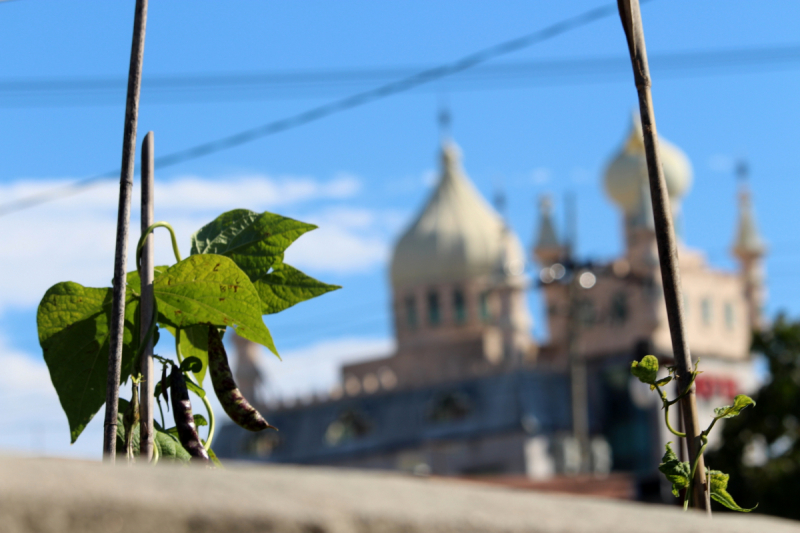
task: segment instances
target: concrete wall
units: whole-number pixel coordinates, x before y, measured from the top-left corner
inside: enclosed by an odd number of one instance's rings
[[[577,497],[549,495],[438,479],[316,468],[235,466],[220,470],[191,467],[107,467],[98,463],[60,460],[34,460],[0,457],[0,533],[142,532],[197,533],[303,532],[308,533],[418,533],[481,532],[592,533],[706,533],[799,532],[797,523],[754,516],[720,514],[710,521],[695,513],[683,514],[679,509]]]

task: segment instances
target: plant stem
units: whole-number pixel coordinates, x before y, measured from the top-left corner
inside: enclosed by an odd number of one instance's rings
[[[662,401],[665,414],[665,422],[668,429],[671,433],[680,438],[685,438],[686,434],[678,431],[672,428],[671,423],[669,417],[669,408],[674,402],[668,401],[665,393],[661,391],[658,385],[655,385],[656,391],[660,394]]]
[[[139,359],[141,373],[144,378],[140,394],[140,457],[149,462],[153,459],[154,441],[153,415],[154,411],[154,379],[153,342],[152,335],[155,329],[157,314],[153,290],[154,272],[154,237],[148,234],[146,238],[140,240],[140,244],[137,248],[137,269],[139,273],[141,289],[140,306],[140,338],[145,337],[141,345],[142,352]],[[141,230],[143,235],[154,221],[154,143],[153,132],[149,131],[142,144],[141,165]]]
[[[703,434],[702,439],[703,443],[693,463],[691,471],[690,481],[690,485],[687,489],[685,493],[684,500],[684,510],[688,510],[688,498],[690,493],[695,483],[694,479],[697,470],[698,464],[706,447],[708,442],[707,437]],[[704,478],[708,477],[704,475]]]
[[[103,455],[106,462],[113,464],[115,460],[115,452],[122,353],[123,346],[126,282],[126,270],[130,212],[130,200],[133,184],[134,164],[141,78],[144,50],[148,0],[136,0],[134,24],[129,70],[124,127],[116,239],[112,309],[109,327],[109,352],[106,388],[106,407],[104,424]]]
[[[698,465],[697,478],[694,489],[695,506],[706,511],[710,517],[710,503],[704,490],[705,470],[702,454],[698,452],[698,438],[700,432],[694,387],[691,382],[692,362],[686,334],[677,247],[668,193],[658,148],[658,140],[651,91],[651,84],[639,0],[618,0],[618,7],[622,24],[625,31],[638,98],[655,226],[655,234],[660,264],[663,290],[675,361],[680,372],[678,377],[681,389],[690,391],[681,399],[689,458]]]
[[[206,450],[210,450],[215,431],[215,419],[212,407],[209,401],[206,396],[200,396],[201,399],[206,407],[209,418],[208,423],[209,425],[208,436],[206,440],[203,444]]]
[[[721,417],[715,417],[710,424],[707,429],[702,432],[702,435],[705,439],[710,433],[710,432],[716,423]]]
[[[171,242],[175,258],[177,262],[181,262],[181,256],[177,242],[176,236],[173,228],[168,222],[160,221],[149,226],[142,234],[137,245],[137,265],[139,264],[139,260],[141,256],[141,251],[144,245],[146,237],[158,227],[164,227],[169,231],[171,238]]]

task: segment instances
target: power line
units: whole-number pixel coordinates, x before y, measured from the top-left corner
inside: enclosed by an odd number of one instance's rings
[[[316,98],[361,88],[368,84],[387,83],[394,79],[409,77],[416,72],[430,70],[430,67],[371,68],[269,72],[248,72],[149,77],[143,81],[143,97],[148,104],[169,103],[185,103]],[[622,80],[629,75],[630,66],[628,57],[610,57],[606,56],[518,62],[480,66],[460,74],[447,84],[447,91],[473,90],[536,86],[571,85]],[[717,75],[725,72],[759,71],[794,68],[800,65],[800,44],[787,46],[701,50],[654,54],[650,58],[652,69],[660,79],[677,77]],[[125,78],[54,78],[50,79],[0,79],[0,107],[7,108],[118,105],[125,89]],[[434,85],[427,84],[428,90],[440,90]]]
[[[570,31],[615,14],[618,6],[614,3],[589,10],[581,14],[568,18],[526,35],[481,50],[463,57],[453,62],[425,70],[402,79],[319,106],[292,116],[242,131],[238,133],[155,158],[155,169],[161,169],[245,144],[260,138],[281,132],[412,89],[416,87],[466,70],[497,57],[508,54],[553,38]],[[57,199],[75,195],[105,180],[119,175],[119,170],[114,170],[83,179],[65,186],[0,205],[0,217]]]

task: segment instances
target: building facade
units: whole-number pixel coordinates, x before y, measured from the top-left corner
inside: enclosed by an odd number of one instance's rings
[[[620,209],[626,246],[623,255],[606,264],[579,261],[558,234],[547,197],[540,202],[537,237],[531,251],[532,268],[526,268],[526,254],[516,234],[480,194],[462,169],[460,149],[451,141],[442,143],[439,181],[422,210],[395,245],[390,268],[396,353],[386,357],[342,367],[340,385],[328,397],[300,405],[271,407],[267,417],[281,431],[252,434],[233,426],[224,426],[215,447],[219,456],[265,461],[421,471],[444,475],[485,474],[516,474],[538,479],[581,471],[606,472],[613,468],[648,475],[654,471],[667,440],[657,398],[629,376],[630,361],[652,352],[665,362],[671,360],[671,345],[659,269],[642,136],[636,119],[628,135],[605,169],[604,184],[609,196]],[[693,356],[701,358],[704,372],[697,381],[700,408],[705,412],[756,386],[749,349],[751,330],[763,326],[765,246],[756,229],[746,185],[742,186],[738,227],[732,251],[741,264],[738,273],[712,269],[701,252],[680,244],[679,254],[689,341]],[[680,229],[681,201],[692,183],[691,165],[679,148],[661,140],[662,159],[676,226]],[[532,338],[526,295],[529,290],[542,290],[546,307],[548,341],[540,345]],[[244,374],[256,371],[251,348],[237,340],[242,367],[236,378],[252,384]]]

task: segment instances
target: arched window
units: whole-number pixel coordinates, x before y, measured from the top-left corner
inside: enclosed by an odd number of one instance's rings
[[[453,293],[453,306],[455,322],[458,324],[463,324],[466,320],[466,310],[464,294],[461,289],[455,289]]]
[[[404,302],[406,321],[407,325],[412,329],[416,328],[418,321],[417,316],[416,303],[415,299],[413,295],[409,295],[405,298]]]
[[[427,295],[428,313],[428,320],[430,325],[438,325],[441,321],[441,317],[439,301],[439,294],[431,290]]]

